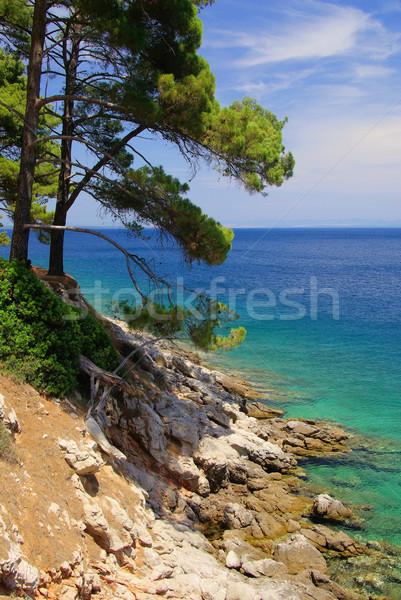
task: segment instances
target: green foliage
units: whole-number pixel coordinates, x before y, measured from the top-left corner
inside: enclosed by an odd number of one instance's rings
[[[103,183],[93,188],[94,195],[103,206],[116,214],[130,229],[134,229],[134,223],[126,223],[134,211],[137,221],[153,225],[163,234],[172,236],[178,243],[188,261],[201,260],[209,265],[218,265],[224,262],[230,249],[233,236],[233,231],[224,227],[213,219],[204,214],[200,208],[192,203],[189,199],[181,197],[189,189],[186,184],[182,184],[175,178],[166,174],[161,166],[153,169],[146,166],[136,170],[130,170],[126,179],[120,181],[120,187],[114,183]]]
[[[24,74],[24,65],[16,54],[8,54],[0,48],[0,86],[1,90],[0,123],[0,203],[11,216],[13,213],[17,196],[17,183],[20,166],[19,159],[22,145],[23,117],[25,111],[26,95],[26,78]],[[31,215],[31,221],[35,223],[52,223],[53,213],[46,210],[46,202],[57,194],[58,177],[53,164],[53,158],[57,159],[59,152],[58,145],[52,141],[38,144],[37,151],[37,163],[33,185],[33,201]],[[40,116],[38,129],[39,137],[49,135],[51,129],[57,126],[58,120],[43,111]],[[45,157],[52,155],[52,162],[46,162]]]
[[[220,169],[224,175],[233,176],[244,185],[249,192],[262,192],[267,185],[273,185],[280,186],[284,180],[292,176],[295,162],[291,153],[284,154],[285,149],[282,143],[282,130],[286,121],[279,121],[275,115],[261,106],[254,99],[246,97],[241,101],[234,102],[231,106],[209,116],[209,127],[205,139],[205,144],[227,157],[227,165]]]
[[[203,59],[199,60],[204,62],[199,73],[189,75],[177,81],[171,73],[160,76],[158,84],[159,92],[158,102],[162,110],[160,117],[160,123],[166,127],[165,138],[174,140],[174,135],[170,134],[171,131],[187,134],[197,140],[201,140],[205,135],[209,115],[219,111],[219,105],[214,96],[215,88],[215,76],[211,73],[209,65]]]
[[[0,246],[5,246],[9,244],[10,242],[10,240],[6,232],[4,231],[5,232],[0,232]],[[0,223],[0,227],[3,227],[3,225],[4,224]],[[0,218],[1,220],[2,216],[0,213]]]
[[[195,347],[204,351],[222,350],[226,351],[236,347],[243,341],[246,335],[246,330],[242,327],[231,329],[228,336],[219,335],[216,330],[228,329],[227,324],[238,319],[238,315],[229,310],[227,306],[216,300],[212,300],[204,295],[199,294],[193,306],[187,309],[172,302],[169,307],[148,298],[140,305],[133,306],[126,302],[121,302],[116,309],[121,311],[124,319],[131,329],[146,330],[157,337],[176,338],[182,338],[191,341]]]
[[[100,367],[106,369],[114,369],[118,364],[118,356],[107,335],[97,321],[89,315],[81,320],[77,310],[65,304],[41,283],[34,274],[20,263],[0,260],[0,361],[4,367],[18,375],[39,390],[55,395],[63,395],[74,387],[79,370],[79,355],[83,353]]]
[[[106,370],[115,368],[119,363],[119,357],[106,332],[93,315],[89,314],[76,322],[80,331],[81,343],[81,348],[80,352],[87,357],[98,366]]]
[[[20,52],[29,52],[29,36],[28,32],[32,21],[33,7],[28,5],[27,0],[0,0],[0,34],[4,38],[7,49],[11,51],[16,49]]]

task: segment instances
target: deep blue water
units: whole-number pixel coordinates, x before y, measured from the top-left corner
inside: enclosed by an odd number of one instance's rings
[[[235,231],[233,249],[224,265],[212,268],[200,265],[188,270],[173,246],[158,247],[153,232],[146,243],[117,230],[102,230],[130,250],[150,260],[160,274],[170,274],[174,282],[180,276],[188,288],[221,289],[219,296],[240,314],[239,323],[247,328],[247,337],[241,347],[227,354],[210,357],[210,361],[244,373],[266,390],[270,400],[284,406],[288,415],[340,422],[355,434],[353,452],[344,460],[317,461],[306,467],[310,480],[346,500],[359,504],[372,504],[375,510],[365,513],[367,528],[359,535],[401,543],[401,229],[278,229],[274,230],[240,229]],[[133,292],[123,256],[106,242],[89,235],[67,232],[65,269],[78,280],[86,296],[102,310],[108,310],[111,300],[130,296]],[[48,248],[39,244],[32,235],[29,255],[35,265],[46,266]],[[0,248],[0,255],[7,256],[7,250]],[[100,295],[100,288],[110,291]]]

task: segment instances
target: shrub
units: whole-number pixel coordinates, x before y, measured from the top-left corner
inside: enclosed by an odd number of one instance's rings
[[[74,387],[79,370],[79,354],[83,353],[101,368],[110,369],[118,365],[118,356],[107,335],[95,318],[89,315],[82,319],[70,319],[75,315],[79,316],[77,310],[65,304],[41,283],[35,275],[20,262],[0,260],[0,360],[5,368],[16,374],[39,390],[54,395],[63,395]]]

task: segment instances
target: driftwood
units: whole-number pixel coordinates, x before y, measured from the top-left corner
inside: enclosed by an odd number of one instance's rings
[[[126,459],[125,455],[108,441],[104,429],[104,424],[108,424],[108,418],[104,410],[110,394],[113,388],[122,389],[128,389],[129,385],[124,379],[113,373],[103,370],[86,357],[81,355],[80,358],[80,369],[90,377],[90,398],[85,419],[85,425],[87,430],[92,436],[101,449],[107,454],[118,459]],[[101,387],[103,390],[99,398],[99,391]],[[95,407],[96,400],[98,401]]]
[[[119,459],[126,459],[125,455],[122,453],[109,442],[104,432],[104,427],[110,423],[104,410],[108,399],[113,389],[121,390],[130,393],[131,389],[127,381],[117,374],[127,363],[132,356],[143,349],[146,345],[154,343],[165,338],[158,338],[156,339],[147,341],[132,350],[128,355],[113,372],[109,372],[102,369],[85,356],[80,355],[80,367],[82,371],[90,377],[90,398],[85,419],[85,425],[87,429],[102,450],[109,455]]]

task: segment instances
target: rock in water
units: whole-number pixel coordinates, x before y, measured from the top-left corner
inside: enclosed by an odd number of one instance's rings
[[[247,403],[247,411],[249,417],[253,417],[257,419],[266,419],[275,418],[284,415],[284,411],[280,409],[270,407],[260,402],[253,402],[251,403]]]
[[[352,516],[352,511],[348,508],[343,505],[339,500],[336,500],[327,494],[319,494],[314,500],[312,508],[312,513],[316,516],[329,519],[336,520],[341,520],[346,519]]]

